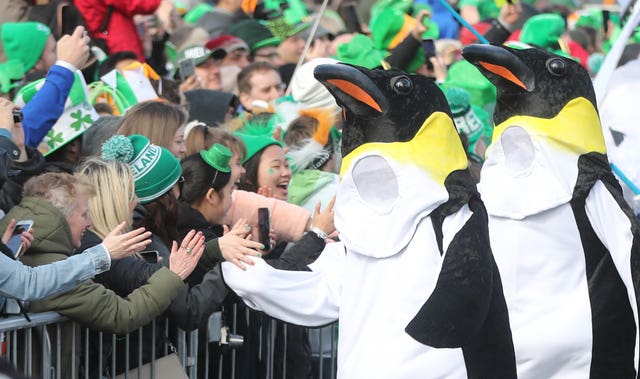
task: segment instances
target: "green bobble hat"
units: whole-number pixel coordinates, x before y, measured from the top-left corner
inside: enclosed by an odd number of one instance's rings
[[[51,31],[49,27],[39,22],[8,22],[1,25],[0,34],[5,52],[8,60],[20,60],[24,66],[24,69],[27,73],[38,61],[46,45],[49,35],[51,35]]]
[[[242,133],[235,133],[235,135],[241,139],[245,145],[247,151],[247,155],[242,163],[244,164],[252,158],[256,154],[268,146],[275,145],[283,147],[283,144],[269,136],[265,135],[254,135]]]
[[[373,41],[363,34],[355,34],[349,42],[341,44],[337,47],[337,52],[334,58],[341,62],[360,66],[371,69],[381,66],[385,56],[384,53],[375,48]]]
[[[17,60],[12,60],[0,64],[0,93],[9,93],[13,89],[19,86],[22,81],[24,77],[25,73],[24,67],[21,61]]]
[[[253,19],[248,19],[237,22],[229,27],[229,34],[239,37],[249,45],[251,52],[255,52],[257,49],[268,46],[279,46],[281,42],[280,38],[275,37],[271,31],[264,25],[257,20]]]
[[[223,145],[219,144],[215,144],[207,150],[201,150],[199,154],[206,163],[217,170],[221,172],[230,173],[231,169],[229,163],[229,162],[232,157],[232,152],[228,148]]]
[[[132,135],[127,137],[120,135],[115,135],[102,145],[102,158],[106,160],[115,160],[129,164],[132,171],[135,185],[135,191],[141,204],[148,204],[171,190],[181,176],[181,168],[179,160],[166,148],[151,144],[147,137],[140,135]]]
[[[564,20],[561,15],[546,13],[533,16],[524,23],[520,36],[520,41],[529,44],[534,45],[549,50],[554,50],[558,48],[558,40],[564,32],[566,25]]]

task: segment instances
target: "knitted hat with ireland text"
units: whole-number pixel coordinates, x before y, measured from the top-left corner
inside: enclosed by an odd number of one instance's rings
[[[168,192],[181,177],[181,168],[180,163],[170,151],[163,147],[151,144],[147,137],[140,135],[132,135],[127,137],[120,135],[115,135],[102,145],[102,158],[106,160],[115,160],[129,164],[132,171],[135,185],[135,191],[141,204],[147,204]]]

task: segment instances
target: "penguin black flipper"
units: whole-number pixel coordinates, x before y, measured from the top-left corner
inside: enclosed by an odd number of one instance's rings
[[[585,252],[586,272],[591,300],[591,315],[594,333],[593,340],[592,362],[590,372],[590,378],[636,378],[634,363],[634,356],[637,328],[627,294],[627,289],[608,250],[595,232],[588,217],[585,204],[591,190],[597,181],[601,181],[610,194],[631,222],[633,237],[630,260],[635,292],[639,294],[640,264],[640,251],[637,219],[623,197],[621,188],[611,171],[605,154],[589,153],[580,157],[578,164],[580,172],[571,203]],[[640,304],[636,295],[636,303],[640,310]]]
[[[488,237],[487,214],[472,181],[467,171],[452,172],[444,184],[453,196],[433,212],[431,216],[442,251],[442,223],[445,217],[459,210],[464,204],[468,205],[473,214],[456,235],[448,247],[437,282],[435,290],[405,329],[410,336],[423,344],[439,348],[462,348],[469,378],[516,378],[515,356],[506,303],[498,270],[492,255]]]

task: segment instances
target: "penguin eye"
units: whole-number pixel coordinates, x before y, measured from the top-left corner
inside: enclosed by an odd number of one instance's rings
[[[406,76],[398,76],[391,79],[391,85],[393,90],[398,94],[403,95],[407,95],[412,91],[413,87],[411,80]]]
[[[546,65],[548,72],[552,75],[557,77],[561,77],[565,75],[567,71],[567,66],[565,62],[565,61],[559,58],[549,58],[551,59],[547,60]]]

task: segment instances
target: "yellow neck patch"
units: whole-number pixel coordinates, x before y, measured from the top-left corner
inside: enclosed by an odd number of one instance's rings
[[[592,103],[583,97],[579,97],[570,101],[555,118],[546,119],[529,116],[513,116],[494,128],[492,142],[497,141],[505,130],[511,126],[519,126],[526,130],[530,135],[544,138],[560,148],[580,155],[591,152],[607,153],[599,117]]]
[[[341,173],[341,177],[349,170],[355,160],[364,154],[375,153],[395,162],[420,167],[437,182],[443,185],[446,178],[453,171],[467,168],[467,158],[453,122],[447,114],[442,112],[435,112],[426,120],[412,140],[405,142],[375,143],[368,143],[360,146],[343,158]]]

